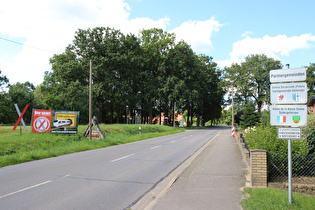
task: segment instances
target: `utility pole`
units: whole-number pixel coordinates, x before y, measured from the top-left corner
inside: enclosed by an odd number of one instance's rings
[[[90,60],[90,67],[89,82],[89,138],[91,141],[92,137],[92,60]]]
[[[234,86],[232,86],[232,127],[234,127]]]

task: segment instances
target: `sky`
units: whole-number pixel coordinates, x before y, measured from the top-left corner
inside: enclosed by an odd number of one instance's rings
[[[141,29],[159,28],[171,33],[175,33],[177,41],[183,40],[189,44],[196,53],[211,56],[221,69],[234,63],[241,63],[247,55],[265,53],[269,57],[280,60],[283,65],[290,64],[290,68],[299,68],[315,63],[315,0],[237,0],[126,0],[11,0],[1,2],[0,7],[0,70],[9,80],[11,84],[30,82],[37,86],[43,82],[45,71],[52,71],[48,60],[55,54],[61,54],[74,39],[75,32],[79,29],[86,29],[100,26],[120,29],[124,34],[131,33],[138,35]]]

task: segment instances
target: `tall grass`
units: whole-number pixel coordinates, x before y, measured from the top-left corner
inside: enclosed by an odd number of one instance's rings
[[[0,126],[0,167],[16,164],[24,162],[46,158],[53,157],[76,152],[94,149],[131,142],[180,132],[180,130],[168,126],[150,125],[122,125],[124,124],[107,125],[101,124],[100,127],[105,136],[105,139],[94,139],[90,140],[83,137],[84,132],[88,125],[79,126],[78,130],[78,134],[74,135],[54,134],[49,133],[37,134],[31,134],[30,131],[26,131],[22,130],[22,135],[20,135],[20,130],[16,128],[16,132],[12,130],[13,126]],[[139,134],[139,127],[141,127],[141,137]]]

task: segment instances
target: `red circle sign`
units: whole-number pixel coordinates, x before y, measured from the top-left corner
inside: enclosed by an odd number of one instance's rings
[[[45,117],[39,117],[37,118],[36,118],[33,124],[33,128],[38,132],[46,132],[50,127],[50,121]]]

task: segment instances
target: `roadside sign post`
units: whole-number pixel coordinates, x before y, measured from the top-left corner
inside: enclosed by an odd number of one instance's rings
[[[274,126],[287,126],[285,127],[278,127],[278,139],[288,139],[288,196],[289,204],[292,204],[292,151],[291,147],[292,143],[292,139],[301,139],[301,128],[298,126],[305,126],[307,123],[307,106],[305,105],[307,102],[307,84],[304,82],[300,82],[306,80],[306,68],[289,69],[289,66],[288,69],[272,70],[270,72],[270,82],[275,84],[271,84],[270,91],[270,97],[272,105],[270,108],[270,124]]]
[[[19,116],[20,118],[21,114],[20,110],[17,104],[14,104],[14,105]],[[27,130],[25,123],[22,117],[20,123],[22,123],[23,126],[25,131]]]
[[[26,129],[26,128],[23,118],[22,118],[26,111],[29,105],[27,103],[23,111],[21,112],[23,113],[19,113],[19,109],[16,103],[17,110],[19,117],[13,129],[14,130],[15,130],[17,126],[20,122],[22,119],[23,121],[22,120],[25,131]],[[20,136],[21,134],[21,127],[20,129]]]

